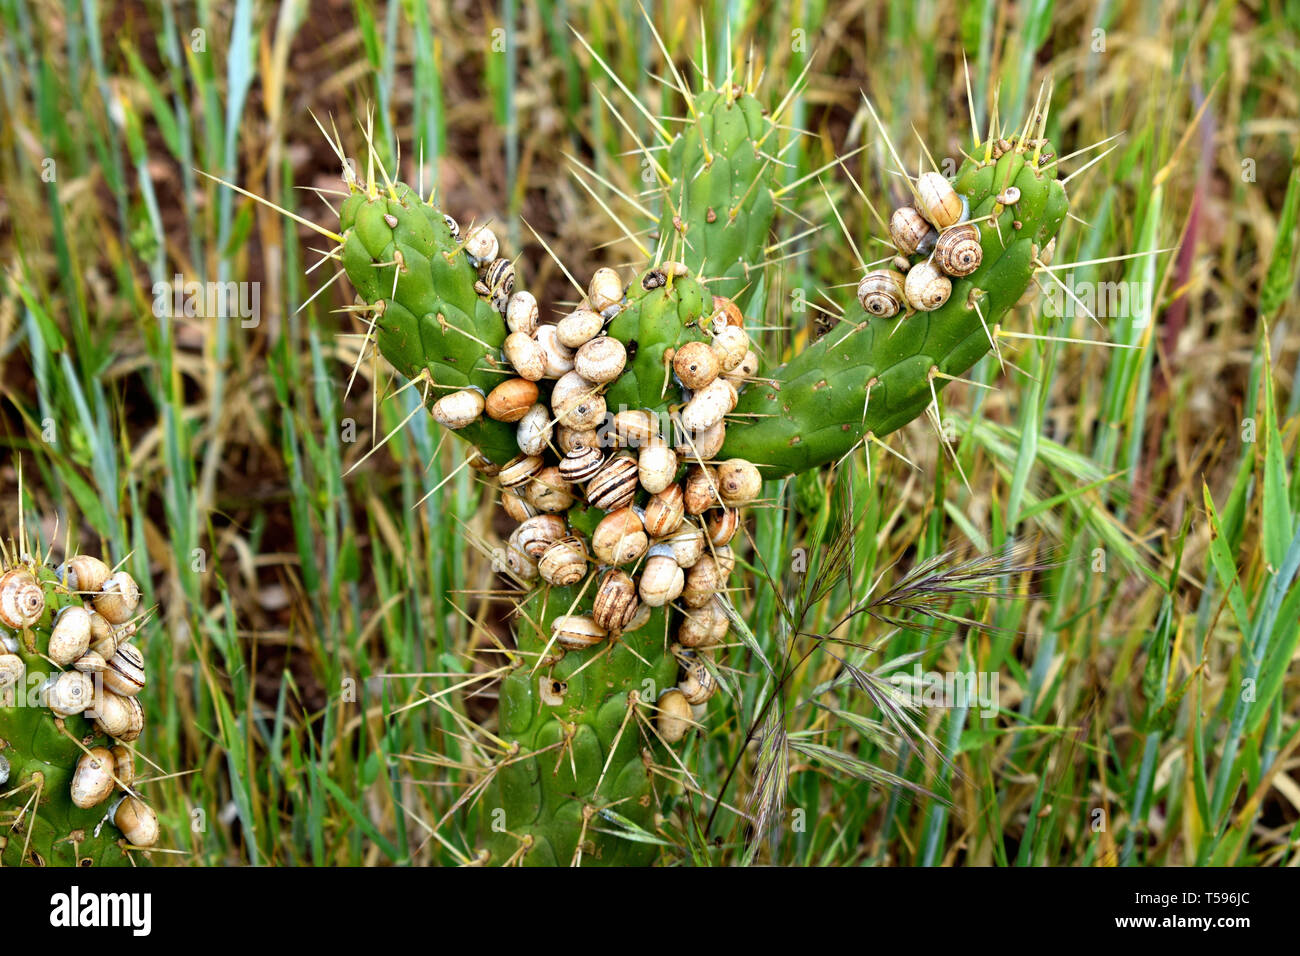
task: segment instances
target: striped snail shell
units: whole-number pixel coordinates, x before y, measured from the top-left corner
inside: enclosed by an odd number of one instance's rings
[[[631,621],[637,610],[638,604],[637,589],[629,574],[617,568],[610,568],[603,573],[597,586],[592,607],[592,617],[598,625],[609,631],[618,632]]]
[[[951,280],[940,271],[930,259],[915,266],[906,274],[905,291],[909,306],[918,311],[932,311],[941,307],[948,299],[951,294]]]
[[[559,463],[559,470],[562,477],[568,482],[585,482],[594,476],[601,468],[604,463],[604,455],[598,447],[586,447],[580,446],[565,455],[564,459]]]
[[[507,326],[512,333],[520,332],[530,336],[538,327],[539,310],[537,302],[533,294],[525,290],[518,290],[510,297],[505,314]]]
[[[564,615],[556,618],[552,625],[552,632],[557,643],[568,651],[583,650],[597,645],[606,639],[607,632],[589,616],[579,615]]]
[[[534,382],[522,377],[506,379],[491,390],[485,401],[485,410],[489,418],[502,422],[511,423],[519,421],[537,401],[539,394],[538,386]]]
[[[500,466],[488,459],[477,446],[472,446],[467,456],[469,467],[482,474],[486,477],[494,477],[500,472]]]
[[[978,269],[982,261],[982,249],[979,239],[979,230],[971,223],[962,223],[947,230],[940,236],[936,245],[933,258],[941,270],[952,276],[959,277],[969,275]]]
[[[685,583],[685,573],[677,564],[670,547],[660,544],[651,548],[639,579],[638,588],[642,602],[651,607],[661,607],[675,600],[682,594]]]
[[[453,241],[459,241],[460,235],[460,227],[457,221],[450,215],[444,214],[443,218]]]
[[[541,456],[548,445],[554,432],[550,412],[545,404],[538,402],[531,406],[520,419],[516,427],[516,444],[524,455]]]
[[[91,631],[90,613],[85,607],[78,605],[70,605],[61,609],[56,615],[50,635],[47,652],[52,661],[61,666],[68,666],[86,653],[90,645]]]
[[[87,674],[102,673],[107,667],[107,662],[101,654],[93,650],[88,650],[73,663],[75,669]]]
[[[583,540],[574,534],[561,538],[548,547],[538,562],[539,572],[542,578],[555,586],[564,587],[575,583],[585,576],[587,569],[587,551]]]
[[[512,261],[505,258],[496,258],[489,265],[484,275],[484,279],[494,299],[502,298],[507,305],[510,296],[513,292],[515,284],[515,269]],[[500,311],[505,311],[504,303]]]
[[[655,703],[658,710],[656,725],[659,735],[669,744],[677,743],[685,737],[694,722],[692,708],[682,691],[676,688],[672,688],[663,692]]]
[[[484,410],[485,402],[484,396],[476,389],[462,389],[443,396],[436,401],[432,408],[432,416],[442,425],[453,430],[463,428],[477,420]]]
[[[138,607],[141,596],[139,586],[127,571],[119,571],[110,576],[92,600],[95,610],[112,625],[120,625],[128,621]]]
[[[538,510],[531,505],[514,490],[506,490],[502,492],[501,502],[503,509],[509,518],[516,522],[521,522],[539,514]]]
[[[704,388],[717,378],[721,370],[721,364],[718,356],[709,344],[701,341],[692,341],[684,344],[676,350],[673,359],[673,368],[682,385],[693,391]]]
[[[575,500],[574,488],[562,478],[557,466],[548,466],[538,471],[525,489],[525,496],[527,501],[540,511],[546,513],[556,513],[566,511],[572,506]]]
[[[627,352],[622,342],[611,336],[603,335],[594,338],[583,344],[575,354],[574,366],[577,373],[590,382],[601,384],[612,382],[620,376],[626,364]]]
[[[738,509],[733,507],[724,507],[707,512],[706,523],[706,530],[710,543],[716,547],[727,546],[737,532],[740,522],[740,513]]]
[[[890,317],[898,313],[903,307],[906,301],[904,290],[906,277],[892,269],[876,269],[867,272],[858,285],[857,297],[864,310],[871,315],[879,317]]]
[[[96,702],[96,716],[93,724],[103,733],[120,741],[130,742],[138,738],[143,728],[143,708],[137,697],[125,697],[104,689]]]
[[[717,469],[717,488],[722,504],[733,508],[753,501],[761,492],[762,480],[757,467],[744,459],[733,458],[721,463]]]
[[[510,460],[499,472],[498,479],[504,488],[514,488],[522,486],[541,470],[543,465],[543,460],[539,456],[521,454]]]
[[[709,700],[717,690],[717,682],[713,673],[701,659],[697,658],[683,660],[684,676],[677,686],[691,705],[703,704]]]
[[[660,492],[653,495],[645,507],[643,521],[646,532],[655,539],[674,533],[681,525],[684,517],[684,492],[679,484],[671,484]]]
[[[956,223],[964,220],[968,214],[968,201],[957,193],[946,177],[936,172],[926,172],[919,177],[916,186],[918,201],[917,207],[924,217],[938,229],[943,230]]]
[[[118,801],[110,812],[109,818],[121,831],[131,845],[143,848],[151,847],[157,842],[159,835],[159,826],[155,812],[139,798],[128,793]]]
[[[594,311],[599,312],[618,304],[623,300],[623,283],[618,273],[610,268],[604,267],[599,269],[594,273],[588,288],[588,301]]]
[[[623,627],[621,632],[625,634],[634,632],[645,626],[649,621],[654,610],[648,606],[638,602],[636,608],[629,621]]]
[[[89,809],[99,804],[110,795],[114,787],[114,758],[112,752],[107,747],[95,747],[80,757],[75,768],[70,785],[70,796],[74,805],[82,809]]]
[[[638,485],[638,468],[636,460],[625,455],[618,455],[608,460],[590,481],[586,490],[587,498],[590,505],[611,512],[626,507],[634,498]]]
[[[685,510],[687,514],[698,515],[719,503],[718,496],[718,471],[710,465],[690,465],[683,485]]]
[[[605,564],[616,566],[628,564],[639,559],[647,550],[649,543],[642,521],[631,508],[626,507],[609,513],[594,529],[591,540],[592,550],[598,559]]]
[[[472,265],[478,267],[485,263],[489,263],[496,259],[499,248],[498,240],[493,231],[486,226],[479,226],[465,240],[464,249]]]
[[[904,206],[895,210],[890,219],[889,228],[891,238],[896,248],[904,255],[920,254],[927,255],[932,248],[937,237],[937,232],[915,207]]]
[[[101,560],[90,555],[80,554],[69,559],[57,569],[60,580],[71,590],[86,593],[97,592],[108,578],[112,570]]]
[[[560,319],[556,327],[557,340],[567,348],[576,350],[599,335],[604,325],[604,320],[599,313],[588,309],[578,309]]]
[[[543,378],[556,379],[573,370],[573,351],[559,340],[556,325],[541,325],[536,330],[535,337],[545,356],[546,365]]]
[[[662,440],[656,439],[645,444],[640,450],[638,460],[638,474],[641,486],[652,495],[663,491],[672,483],[678,468],[677,454]]]
[[[0,621],[14,631],[35,625],[44,613],[45,601],[44,591],[32,573],[24,568],[15,568],[0,575]]]
[[[506,338],[502,346],[505,357],[521,378],[534,382],[542,379],[546,370],[546,355],[540,344],[532,337],[531,333],[520,330],[511,332]]]
[[[563,518],[554,514],[539,514],[520,523],[511,536],[511,543],[532,557],[540,558],[549,547],[564,537],[567,529]]]

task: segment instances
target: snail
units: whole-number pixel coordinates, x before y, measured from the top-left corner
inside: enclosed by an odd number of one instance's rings
[[[918,200],[917,208],[924,217],[939,230],[943,230],[968,217],[968,201],[957,193],[947,178],[936,172],[926,172],[919,177],[915,187]]]
[[[723,505],[734,507],[747,504],[757,498],[762,489],[762,479],[756,466],[744,459],[734,458],[721,463],[717,468],[717,491]]]
[[[621,447],[639,448],[659,435],[658,421],[655,415],[647,410],[623,410],[615,413],[609,427],[609,432],[615,444]]]
[[[699,515],[719,502],[717,497],[718,481],[718,471],[712,466],[696,464],[688,469],[683,486],[685,512],[690,515]]]
[[[602,510],[612,512],[625,507],[632,501],[638,486],[638,468],[636,460],[625,455],[617,455],[606,462],[590,481],[586,490],[588,503],[593,506]]]
[[[467,459],[470,467],[486,477],[495,477],[499,472],[501,467],[488,459],[477,446],[471,446]]]
[[[891,238],[896,248],[904,255],[920,254],[927,255],[931,250],[937,237],[937,232],[915,207],[905,206],[895,210],[890,219],[889,228]]]
[[[138,738],[143,728],[143,708],[137,697],[124,697],[105,689],[99,694],[95,704],[95,725],[101,732],[122,742],[130,742]]]
[[[522,454],[510,460],[499,472],[498,479],[503,487],[508,488],[522,487],[540,471],[543,465],[542,457]]]
[[[624,507],[608,514],[594,529],[591,541],[592,551],[601,562],[616,566],[628,564],[639,559],[647,550],[649,543],[642,521],[631,508]]]
[[[489,263],[496,259],[500,247],[497,238],[492,230],[484,225],[475,229],[465,240],[464,250],[472,265],[478,268],[484,263]]]
[[[1021,195],[1019,188],[1014,186],[1008,186],[996,196],[996,202],[1002,205],[1013,205],[1019,202]]]
[[[75,768],[70,785],[70,796],[74,805],[82,809],[89,809],[99,804],[112,793],[114,786],[114,767],[115,763],[113,754],[107,747],[95,747],[80,757]]]
[[[658,438],[647,443],[641,448],[638,458],[638,475],[641,486],[652,495],[663,491],[672,483],[677,471],[678,463],[677,455],[666,443]]]
[[[506,338],[502,347],[504,356],[520,377],[534,383],[542,379],[546,370],[546,355],[542,347],[527,331],[512,331]]]
[[[107,661],[101,654],[93,650],[88,650],[73,663],[73,667],[77,670],[89,674],[101,673],[107,669]]]
[[[669,744],[679,742],[689,730],[693,722],[692,707],[681,690],[675,688],[664,691],[658,698],[657,705],[659,711],[656,722],[659,735]]]
[[[120,744],[112,747],[110,752],[113,758],[113,772],[119,786],[128,789],[134,785],[135,779],[135,769],[134,752],[129,748]]]
[[[627,361],[627,352],[622,342],[612,336],[602,335],[588,341],[577,350],[574,361],[575,372],[588,381],[597,384],[603,384],[615,381],[622,373]]]
[[[631,621],[638,608],[637,589],[629,574],[617,568],[610,568],[603,573],[596,588],[592,606],[592,616],[596,623],[608,631],[619,632]]]
[[[529,456],[541,456],[552,439],[553,428],[549,409],[542,403],[538,402],[530,407],[519,420],[516,426],[516,443],[522,454]]]
[[[619,304],[623,298],[623,283],[617,272],[609,267],[597,269],[589,284],[587,297],[592,309],[598,312]]]
[[[532,381],[523,377],[506,379],[491,390],[487,396],[485,402],[485,411],[489,418],[498,421],[510,423],[519,421],[537,401],[539,394],[538,386]]]
[[[705,540],[703,532],[698,528],[691,525],[686,525],[664,539],[663,543],[672,548],[674,558],[679,567],[686,569],[690,568],[701,558],[705,550]]]
[[[43,615],[45,607],[44,591],[31,572],[22,568],[15,568],[0,575],[0,623],[14,630],[20,630],[35,625]]]
[[[60,580],[71,590],[86,593],[98,592],[111,573],[111,569],[101,560],[90,555],[76,555],[60,566],[57,572]]]
[[[712,350],[717,356],[722,372],[730,372],[741,362],[749,351],[749,337],[743,328],[728,324],[715,334],[711,346]]]
[[[451,237],[452,241],[459,241],[460,235],[460,227],[457,221],[450,215],[444,214],[443,218]]]
[[[143,654],[134,644],[124,643],[117,648],[116,653],[106,661],[106,667],[103,673],[103,684],[108,690],[125,697],[134,697],[145,687],[146,679]]]
[[[757,374],[759,367],[759,359],[757,354],[753,349],[749,349],[741,361],[731,371],[724,373],[723,377],[737,389],[741,388],[747,381]]]
[[[715,334],[725,326],[742,327],[744,320],[743,314],[734,301],[727,297],[714,295],[712,300],[713,310],[710,316],[710,324]]]
[[[507,325],[512,333],[522,333],[530,337],[538,327],[539,310],[537,302],[533,294],[525,290],[515,292],[509,299],[505,315]]]
[[[588,480],[598,472],[604,463],[604,456],[599,448],[579,446],[565,455],[559,466],[560,475],[568,482],[583,482]]]
[[[897,314],[903,307],[906,301],[905,292],[905,276],[892,269],[876,269],[868,272],[859,283],[857,290],[857,297],[864,310],[870,315],[886,318]]]
[[[556,327],[556,335],[559,342],[567,348],[576,350],[599,335],[604,325],[604,320],[599,313],[588,309],[579,309],[561,318]]]
[[[603,421],[607,411],[605,400],[596,390],[596,386],[584,378],[577,371],[570,371],[558,380],[551,394],[551,410],[561,424],[577,429],[591,428]]]
[[[546,364],[543,378],[556,379],[573,370],[573,351],[559,341],[556,325],[540,325],[534,334],[538,345],[542,348]]]
[[[676,447],[677,454],[684,459],[692,461],[703,461],[711,459],[720,451],[725,440],[726,431],[724,422],[720,421],[704,429],[688,431],[689,439],[683,438]]]
[[[685,647],[692,648],[711,644],[714,626],[715,606],[711,601],[698,608],[688,608],[683,616],[677,632],[678,643]]]
[[[908,303],[917,311],[932,311],[941,307],[948,299],[951,293],[951,281],[931,261],[927,260],[914,266],[907,274],[905,282],[905,291]]]
[[[158,841],[159,829],[156,813],[137,796],[127,794],[118,801],[110,812],[109,818],[133,846],[144,848],[151,847]]]
[[[661,607],[676,599],[682,594],[685,583],[685,572],[677,565],[671,547],[661,544],[651,548],[640,577],[638,585],[638,592],[643,603],[651,607]]]
[[[570,484],[561,477],[558,466],[547,466],[536,473],[533,478],[525,487],[525,497],[529,504],[533,505],[538,511],[546,513],[556,513],[566,511],[572,506],[575,500],[574,490]]]
[[[590,617],[581,615],[563,615],[553,620],[552,631],[556,642],[567,651],[583,650],[598,645],[606,639],[608,633]]]
[[[91,636],[91,622],[90,613],[84,606],[70,605],[61,609],[56,615],[51,629],[47,652],[52,661],[61,666],[67,666],[83,656],[89,648]]]
[[[706,531],[710,542],[713,546],[718,547],[727,545],[735,535],[739,527],[740,521],[740,513],[738,509],[733,507],[725,507],[711,510],[706,513]]]
[[[643,521],[646,532],[652,537],[661,538],[674,532],[681,526],[684,516],[684,492],[679,484],[671,484],[659,492],[653,495],[645,507]]]
[[[511,535],[511,542],[533,558],[540,558],[550,546],[566,535],[566,524],[563,518],[553,514],[539,514],[521,522]]]
[[[25,673],[25,665],[23,659],[16,654],[10,653],[0,653],[0,690],[4,690],[17,684],[23,677]]]
[[[706,429],[722,421],[725,415],[734,409],[738,399],[735,387],[727,380],[719,378],[694,394],[681,410],[682,426],[692,432]]]
[[[515,269],[512,261],[504,258],[496,258],[488,267],[484,276],[484,282],[488,295],[497,311],[504,314],[507,310],[510,297],[513,292],[515,284]]]
[[[697,608],[706,606],[724,582],[714,558],[708,554],[702,554],[685,575],[685,583],[681,596],[683,601],[688,607]]]
[[[587,554],[586,547],[581,538],[575,535],[569,535],[560,539],[548,547],[538,562],[539,572],[542,578],[553,585],[562,587],[574,584],[585,576],[587,568]]]
[[[566,455],[579,448],[600,448],[600,442],[596,429],[576,429],[563,425],[558,425],[555,436],[557,445],[560,452]]]
[[[703,704],[709,700],[717,690],[716,677],[703,661],[698,658],[692,658],[683,661],[684,678],[678,683],[678,688],[691,705]]]
[[[72,670],[62,672],[56,677],[52,677],[42,686],[41,702],[59,717],[67,717],[82,713],[91,705],[94,694],[94,686],[90,677],[79,671]]]
[[[978,229],[970,223],[963,223],[946,230],[940,237],[935,247],[933,257],[935,262],[944,273],[958,277],[969,275],[978,269],[982,261],[982,248],[980,242]]]
[[[539,514],[538,510],[524,500],[519,494],[511,490],[503,491],[501,502],[502,506],[508,517],[515,522],[520,522]]]
[[[463,389],[443,396],[436,401],[432,408],[432,415],[438,422],[449,429],[456,430],[463,428],[477,420],[484,410],[485,402],[484,396],[476,389]]]

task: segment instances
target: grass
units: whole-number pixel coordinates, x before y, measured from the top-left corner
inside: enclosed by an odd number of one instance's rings
[[[869,94],[909,164],[917,159],[913,126],[939,160],[969,143],[963,55],[981,123],[999,81],[1001,116],[1017,117],[1044,77],[1053,81],[1050,137],[1063,154],[1122,133],[1108,146],[1062,164],[1067,173],[1116,147],[1070,182],[1072,212],[1054,263],[1133,257],[1073,268],[1074,283],[1137,282],[1138,306],[1103,323],[1020,308],[996,358],[943,392],[941,418],[969,490],[924,419],[889,440],[857,456],[831,478],[773,489],[789,507],[756,510],[745,560],[747,637],[728,653],[730,694],[711,703],[707,733],[685,746],[694,794],[664,778],[666,863],[1293,865],[1300,859],[1296,650],[1300,634],[1294,236],[1300,193],[1294,17],[1271,7],[1172,10],[1159,4],[983,3],[872,7],[711,5],[700,19],[656,18],[680,70],[752,49],[773,103],[813,64],[786,122],[801,130],[780,174],[789,185],[863,144],[872,145],[793,192],[779,239],[827,221],[828,196],[866,256],[880,232],[848,177],[883,211],[899,199],[859,93]],[[385,165],[424,174],[464,221],[492,219],[544,304],[573,295],[522,219],[583,271],[639,258],[569,170],[571,156],[629,195],[643,188],[635,141],[650,130],[565,26],[571,24],[657,116],[677,111],[651,31],[633,6],[554,2],[452,12],[416,3],[205,7],[201,23],[188,8],[1,0],[0,407],[4,527],[17,526],[17,462],[22,459],[29,528],[73,527],[82,543],[124,557],[161,618],[144,647],[151,676],[144,748],[171,775],[148,790],[183,864],[465,863],[488,805],[457,806],[476,756],[464,719],[492,720],[491,692],[447,691],[493,659],[467,651],[503,628],[501,604],[471,593],[499,586],[461,532],[493,533],[485,492],[463,469],[428,503],[415,504],[458,465],[460,450],[419,413],[378,452],[360,461],[419,401],[370,360],[344,394],[364,326],[338,290],[300,306],[332,274],[317,236],[194,173],[221,175],[317,222],[339,171],[309,113],[338,126],[351,155],[364,155],[357,120],[370,112]],[[834,226],[790,243],[767,296],[768,356],[806,341],[821,288],[842,304],[858,265]],[[153,315],[154,283],[185,281],[260,281],[260,322]],[[996,676],[999,706],[898,710],[885,689],[917,664],[923,672],[973,671]],[[975,589],[907,602],[914,570],[952,551],[951,564],[993,554]],[[726,807],[767,808],[768,838],[752,842],[748,827]],[[806,576],[791,569],[797,548],[810,559]]]

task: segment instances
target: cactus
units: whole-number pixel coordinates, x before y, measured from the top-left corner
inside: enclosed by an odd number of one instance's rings
[[[27,559],[0,558],[0,597],[3,601],[0,662],[0,811],[4,814],[3,865],[80,866],[138,866],[159,835],[156,816],[134,790],[134,753],[125,746],[139,736],[143,714],[138,708],[110,718],[116,704],[135,702],[106,688],[104,683],[127,678],[131,662],[115,652],[137,631],[131,616],[139,592],[122,572],[110,577],[107,566],[81,555],[76,566],[100,568],[107,582],[79,591],[66,563],[58,570]],[[118,737],[105,733],[105,721],[119,721],[108,726]]]

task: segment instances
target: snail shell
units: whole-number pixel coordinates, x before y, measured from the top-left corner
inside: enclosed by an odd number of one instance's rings
[[[25,665],[23,659],[15,653],[0,653],[0,690],[6,689],[17,684],[23,677],[25,673]]]
[[[588,301],[594,311],[600,312],[621,302],[623,298],[623,283],[619,275],[615,270],[606,267],[599,269],[594,273],[588,288]]]
[[[736,563],[735,555],[731,547],[726,545],[721,545],[714,548],[712,555],[724,585],[726,579],[734,571]]]
[[[671,484],[660,492],[653,495],[645,507],[643,521],[646,532],[652,537],[660,538],[675,532],[681,525],[684,515],[684,494],[680,485]]]
[[[30,571],[22,568],[17,568],[0,575],[0,622],[15,631],[35,625],[44,613],[45,605],[44,590]]]
[[[560,319],[556,327],[557,340],[567,348],[576,350],[599,335],[604,325],[604,320],[598,312],[587,309],[578,309]]]
[[[107,747],[95,747],[80,757],[75,768],[70,785],[70,796],[74,805],[82,809],[89,809],[99,804],[110,795],[114,787],[114,758],[112,753]]]
[[[498,421],[510,423],[519,421],[537,401],[539,394],[538,386],[525,377],[507,379],[493,388],[486,398],[485,407],[488,417]]]
[[[940,271],[930,259],[915,266],[907,273],[905,284],[905,292],[909,306],[918,311],[932,311],[941,307],[948,299],[951,294],[951,280]]]
[[[444,214],[443,218],[453,241],[459,241],[460,235],[460,227],[457,221],[450,215]]]
[[[432,408],[432,415],[439,423],[452,430],[458,430],[476,421],[484,409],[485,399],[479,391],[472,389],[463,389],[443,396],[436,401]]]
[[[740,514],[739,509],[728,507],[708,511],[706,518],[706,530],[710,543],[716,547],[726,546],[735,535],[739,527],[740,521]]]
[[[978,269],[982,261],[982,251],[978,229],[970,223],[962,223],[947,230],[940,236],[935,248],[933,257],[940,269],[950,275],[959,277],[969,275]]]
[[[83,554],[72,557],[59,567],[58,574],[61,581],[71,590],[86,593],[98,592],[111,573],[111,569],[99,558]]]
[[[762,480],[757,467],[744,459],[735,458],[722,462],[717,469],[717,488],[722,504],[733,508],[753,501],[761,492]]]
[[[932,248],[937,236],[937,232],[915,207],[905,206],[895,210],[890,219],[889,228],[891,238],[898,251],[905,255],[920,254],[927,255]]]
[[[95,707],[96,715],[93,723],[102,732],[121,741],[130,742],[138,738],[143,728],[143,708],[137,697],[124,697],[105,689],[100,694]]]
[[[579,348],[575,356],[575,371],[588,381],[600,384],[611,382],[618,378],[626,365],[627,357],[626,349],[622,342],[612,336],[604,335],[592,339]]]
[[[709,460],[716,456],[724,444],[726,431],[724,422],[720,421],[710,427],[690,433],[689,440],[683,437],[675,450],[681,459],[693,461]]]
[[[532,557],[540,559],[549,547],[564,537],[567,529],[563,518],[554,514],[540,514],[521,522],[510,536],[511,543]]]
[[[488,459],[477,446],[472,446],[468,455],[468,463],[470,467],[486,477],[494,477],[500,472],[500,466]]]
[[[114,760],[113,771],[119,785],[125,788],[133,787],[135,780],[135,769],[134,752],[129,748],[120,744],[112,747],[110,751]]]
[[[103,672],[107,666],[107,662],[101,654],[93,650],[88,650],[72,664],[75,669],[84,673],[91,674]]]
[[[543,579],[556,586],[564,587],[575,583],[585,576],[587,568],[587,551],[583,540],[574,534],[560,539],[551,545],[542,555],[538,564],[540,574]]]
[[[632,501],[638,486],[638,468],[636,460],[625,455],[619,455],[609,459],[590,481],[586,490],[587,498],[590,505],[611,512],[626,507]]]
[[[521,522],[540,513],[534,507],[529,504],[515,491],[507,490],[502,493],[501,504],[506,513],[514,522]]]
[[[658,713],[656,719],[656,726],[659,734],[667,744],[677,743],[684,738],[694,722],[692,708],[681,690],[674,688],[662,692],[657,701]]]
[[[556,513],[566,511],[573,505],[575,498],[573,487],[561,477],[558,466],[547,466],[539,471],[525,489],[526,501],[543,513]]]
[[[552,438],[553,426],[549,410],[544,403],[538,402],[530,407],[520,419],[516,427],[516,443],[523,455],[541,456]]]
[[[92,610],[90,614],[91,630],[91,649],[99,653],[106,659],[116,652],[117,636],[113,627],[101,614]]]
[[[590,617],[581,615],[564,615],[556,618],[552,625],[552,631],[557,643],[568,651],[583,650],[597,645],[606,639],[607,632]]]
[[[559,463],[559,470],[562,477],[568,482],[585,482],[595,475],[601,468],[604,463],[604,456],[600,449],[595,447],[584,447],[580,446],[565,455],[564,459]]]
[[[502,555],[506,570],[511,576],[524,583],[530,582],[538,576],[538,567],[536,561],[517,547],[510,545],[505,548]]]
[[[514,488],[522,486],[541,470],[543,465],[542,459],[538,456],[520,454],[503,466],[498,476],[501,485],[506,488]]]
[[[889,317],[898,313],[905,304],[905,276],[892,269],[876,269],[868,272],[858,285],[857,294],[858,299],[863,308],[868,314],[879,317]]]
[[[706,429],[722,421],[725,415],[734,409],[738,399],[735,387],[727,380],[719,378],[694,394],[681,410],[681,420],[684,427],[692,432]]]
[[[649,542],[641,520],[632,509],[626,507],[611,512],[597,525],[592,534],[592,550],[600,561],[609,565],[619,566],[638,560],[647,550]]]
[[[95,610],[112,625],[123,624],[128,621],[138,607],[141,595],[138,585],[128,572],[118,571],[109,577],[93,600]]]
[[[556,379],[573,370],[573,351],[561,343],[557,336],[556,325],[540,325],[536,331],[535,338],[545,354],[546,364],[543,378]]]
[[[63,672],[52,678],[43,686],[42,703],[60,717],[68,717],[83,712],[92,704],[94,695],[94,684],[87,674],[74,670]]]
[[[729,630],[730,618],[726,610],[726,606],[721,595],[715,595],[711,603],[714,611],[714,623],[711,643],[716,645],[723,643]]]
[[[685,574],[675,561],[671,549],[664,545],[655,545],[647,559],[640,576],[638,588],[642,602],[651,607],[661,607],[673,601],[682,594],[685,583]]]
[[[688,607],[699,608],[709,603],[713,597],[724,584],[724,579],[713,557],[708,554],[702,554],[685,575],[685,586],[681,595],[683,601]]]
[[[565,374],[555,385],[551,398],[551,405],[553,413],[560,423],[572,428],[581,429],[593,428],[604,419],[607,411],[605,399],[597,391],[597,386],[585,379],[576,370]]]
[[[539,676],[538,687],[539,698],[544,706],[557,707],[562,705],[567,691],[567,683],[553,678],[547,675]]]
[[[560,451],[566,455],[580,448],[599,448],[601,443],[596,429],[576,429],[563,425],[558,425],[556,433],[556,442]]]
[[[713,466],[696,464],[689,467],[683,486],[685,512],[697,516],[720,502],[717,496],[718,482],[718,472]]]
[[[708,343],[697,341],[691,341],[678,348],[673,358],[673,368],[682,385],[694,391],[704,388],[717,378],[721,370],[719,357]]]
[[[639,448],[659,435],[659,425],[657,417],[650,411],[640,409],[638,410],[625,410],[615,413],[610,424],[610,435],[619,447]]]
[[[91,631],[90,613],[84,606],[73,605],[62,608],[56,615],[50,635],[47,653],[57,665],[66,666],[72,663],[86,653],[90,645]]]
[[[691,648],[711,645],[714,625],[715,605],[711,601],[700,608],[688,608],[683,616],[677,632],[678,643],[685,647]]]
[[[1013,205],[1019,202],[1021,195],[1019,188],[1014,186],[1008,186],[996,196],[996,202],[1003,205]]]
[[[494,304],[499,303],[498,310],[504,313],[508,307],[508,301],[514,289],[516,277],[513,262],[505,258],[495,258],[485,272],[484,280],[490,291]]]
[[[503,344],[503,350],[505,357],[521,378],[534,382],[542,379],[546,370],[546,355],[542,347],[530,334],[523,331],[515,331],[508,335]]]
[[[638,604],[637,587],[627,573],[617,568],[612,568],[605,571],[599,581],[593,601],[592,616],[597,624],[609,631],[619,632],[631,621],[637,610]]]
[[[641,448],[638,459],[638,474],[641,486],[652,495],[663,491],[672,483],[677,471],[678,465],[677,455],[665,442],[657,439],[646,444]]]
[[[636,609],[628,622],[622,629],[622,633],[626,634],[634,632],[645,626],[649,621],[654,610],[648,606],[638,602]]]
[[[717,689],[717,682],[713,673],[702,660],[695,659],[683,662],[684,678],[678,683],[678,688],[691,705],[697,705],[705,703],[713,696]]]
[[[730,372],[740,364],[749,350],[749,337],[743,328],[731,325],[727,325],[714,335],[711,347],[718,359],[723,372]]]
[[[507,325],[512,333],[522,333],[530,336],[536,331],[538,324],[539,311],[537,302],[533,294],[525,290],[519,290],[512,295],[507,305],[505,316]]]
[[[704,533],[698,528],[687,524],[661,541],[672,549],[675,560],[679,567],[686,569],[693,567],[703,555],[706,547]]]
[[[757,353],[750,348],[738,365],[732,370],[724,374],[724,378],[736,388],[741,388],[750,379],[757,374],[759,367],[759,359]]]
[[[710,326],[715,333],[719,332],[724,326],[742,327],[744,323],[744,317],[741,311],[734,301],[727,297],[714,295],[712,304],[714,309],[710,316]]]
[[[486,226],[479,226],[466,238],[464,249],[472,264],[477,267],[484,263],[489,263],[496,259],[499,249],[499,244],[497,238],[492,230]]]
[[[159,836],[159,826],[155,812],[138,797],[128,794],[121,798],[110,812],[109,818],[121,831],[131,845],[144,848],[152,847],[157,841]]]
[[[916,186],[918,201],[918,209],[926,219],[939,230],[943,230],[965,218],[967,214],[967,202],[955,190],[947,178],[936,172],[926,172],[919,177]]]

